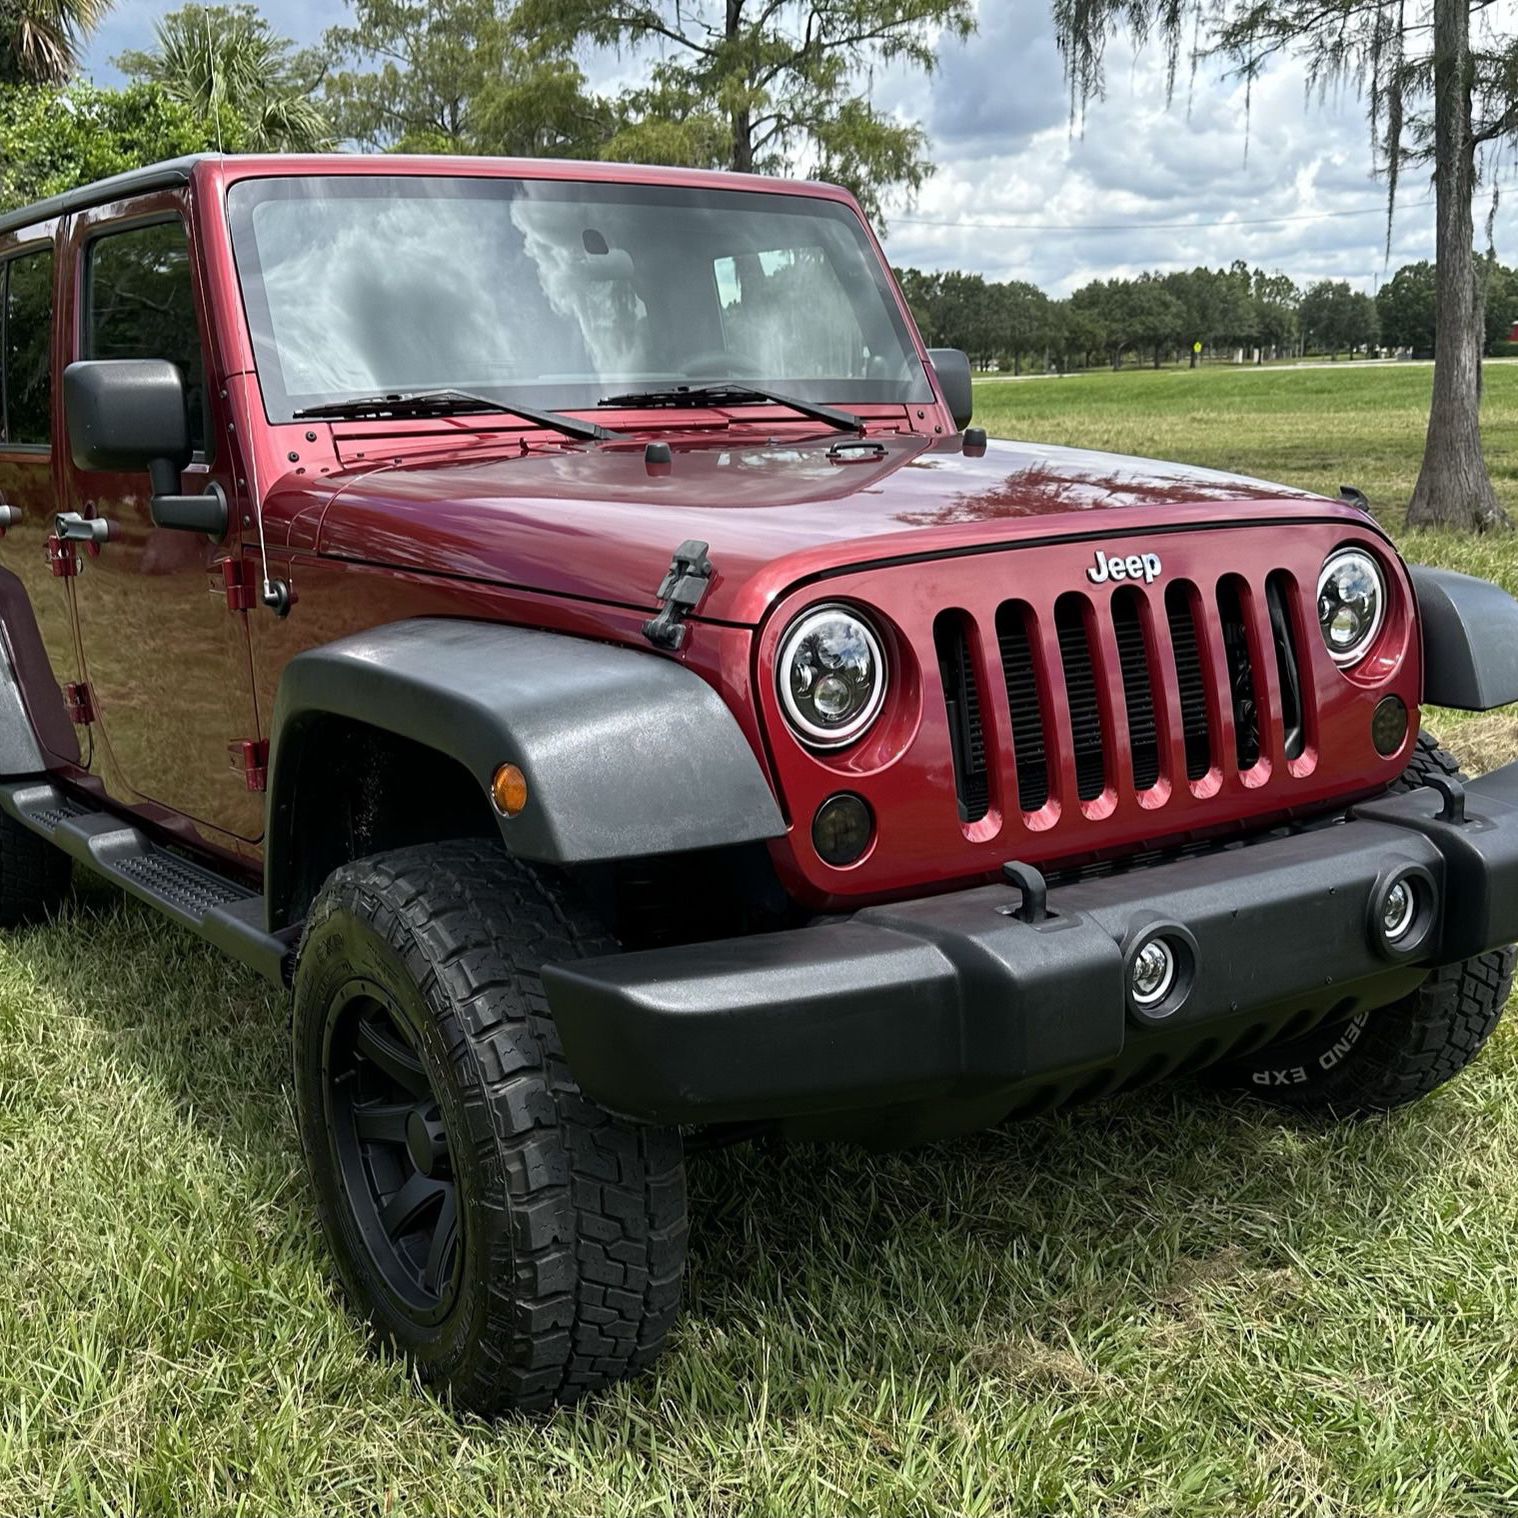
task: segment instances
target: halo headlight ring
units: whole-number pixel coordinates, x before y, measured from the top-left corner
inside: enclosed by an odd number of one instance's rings
[[[1388,591],[1387,576],[1376,556],[1368,549],[1353,543],[1333,550],[1325,560],[1317,581],[1317,612],[1321,635],[1331,658],[1341,668],[1352,666],[1364,659],[1374,645],[1386,619]],[[1346,584],[1352,584],[1356,575],[1360,576],[1362,595],[1346,598],[1342,593]],[[1348,629],[1348,640],[1336,644],[1333,629],[1336,623]],[[1365,607],[1363,591],[1368,578],[1371,606]]]
[[[882,639],[871,621],[854,607],[841,603],[829,603],[808,609],[791,623],[781,641],[776,667],[776,686],[781,708],[795,736],[810,749],[829,750],[845,747],[862,737],[882,711],[890,677]],[[792,675],[799,661],[817,657],[820,651],[826,658],[841,656],[841,662],[826,669],[825,678],[845,676],[855,692],[854,708],[835,724],[819,720],[815,708],[809,711]]]

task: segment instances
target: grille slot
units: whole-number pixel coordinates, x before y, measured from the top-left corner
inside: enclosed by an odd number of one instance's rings
[[[997,610],[996,627],[1010,710],[1019,807],[1025,812],[1035,812],[1047,804],[1049,789],[1045,731],[1029,631],[1030,609],[1021,603],[1006,602]]]
[[[1204,675],[1193,588],[1179,580],[1166,588],[1165,603],[1173,652],[1185,748],[1188,779],[1195,781],[1206,776],[1212,765],[1212,742],[1207,706],[1206,681]]]
[[[934,636],[944,694],[953,760],[960,821],[973,822],[985,817],[989,809],[989,780],[979,688],[972,656],[968,618],[961,611],[943,612],[935,621]]]
[[[1218,585],[1217,602],[1229,679],[1235,734],[1236,759],[1240,771],[1252,768],[1260,758],[1260,729],[1256,677],[1251,657],[1241,597],[1240,583],[1236,577],[1226,576]]]
[[[1096,675],[1086,619],[1086,604],[1082,597],[1068,594],[1056,601],[1055,624],[1061,653],[1072,734],[1078,793],[1080,800],[1093,800],[1102,794],[1106,780],[1106,768]]]
[[[1134,788],[1141,791],[1152,788],[1158,781],[1161,767],[1150,657],[1146,642],[1138,592],[1131,588],[1122,588],[1114,594],[1112,605],[1113,628],[1119,654],[1125,700]]]
[[[1305,709],[1302,690],[1302,671],[1296,646],[1292,611],[1294,603],[1294,587],[1288,575],[1281,571],[1274,571],[1266,579],[1266,597],[1272,627],[1280,691],[1285,754],[1288,759],[1299,758],[1305,747]]]

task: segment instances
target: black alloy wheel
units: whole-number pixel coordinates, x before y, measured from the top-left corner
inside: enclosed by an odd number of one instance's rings
[[[430,1080],[401,1019],[389,1008],[384,990],[370,981],[355,981],[332,1003],[326,1030],[324,1054],[325,1119],[337,1175],[356,1230],[396,1308],[419,1325],[433,1324],[448,1313],[456,1297],[463,1255],[459,1184],[454,1172],[450,1136]]]

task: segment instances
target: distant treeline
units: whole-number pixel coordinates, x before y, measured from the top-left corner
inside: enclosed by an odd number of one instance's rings
[[[1250,361],[1305,355],[1395,351],[1431,356],[1434,345],[1435,269],[1427,260],[1403,266],[1371,298],[1343,281],[1319,281],[1303,288],[1284,274],[1255,269],[1238,260],[1228,268],[1142,274],[1134,279],[1095,280],[1062,299],[1051,298],[1036,286],[1023,281],[992,282],[977,274],[899,269],[897,273],[917,321],[931,344],[962,348],[979,367],[1021,370],[1166,362],[1183,356],[1195,364],[1200,355]],[[1485,259],[1487,352],[1502,351],[1518,317],[1518,272]]]

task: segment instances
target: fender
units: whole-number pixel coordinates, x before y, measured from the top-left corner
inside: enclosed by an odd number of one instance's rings
[[[1486,711],[1518,700],[1518,601],[1492,582],[1449,570],[1420,565],[1407,566],[1417,598],[1423,641],[1425,702],[1465,710]]]
[[[414,619],[375,628],[299,654],[288,663],[280,679],[272,723],[267,870],[271,906],[300,841],[293,836],[294,794],[301,743],[314,721],[333,715],[369,724],[442,752],[465,766],[487,796],[496,767],[508,761],[520,767],[527,781],[528,805],[517,818],[496,817],[509,850],[531,861],[566,864],[694,850],[779,837],[787,828],[755,755],[719,694],[699,676],[669,658],[560,634],[460,619]]]
[[[67,715],[60,686],[53,675],[27,591],[13,571],[0,568],[0,776],[35,775],[58,766],[59,762],[78,763],[81,758],[77,735]]]

